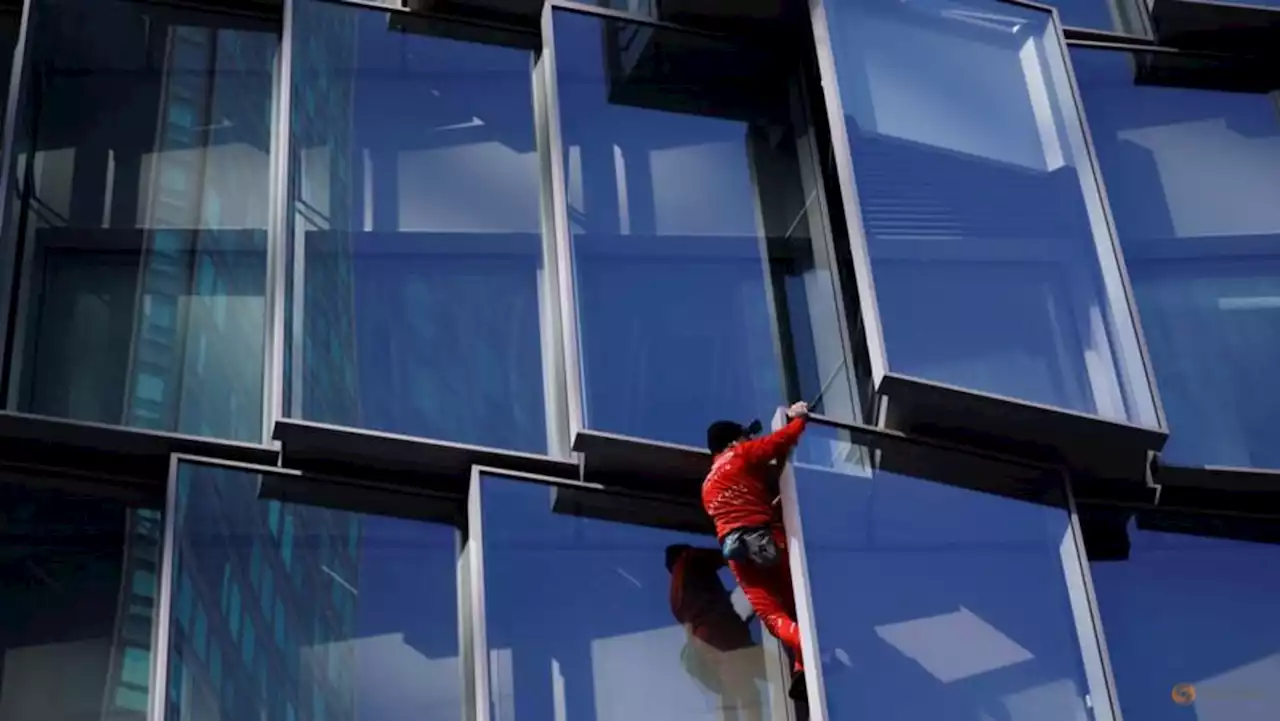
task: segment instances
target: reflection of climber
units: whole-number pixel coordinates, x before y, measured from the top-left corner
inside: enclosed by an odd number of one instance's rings
[[[786,413],[791,420],[783,429],[754,440],[743,426],[731,421],[717,421],[708,428],[708,446],[714,457],[712,468],[702,486],[702,503],[715,524],[717,536],[734,575],[764,626],[783,643],[795,663],[790,695],[796,699],[804,699],[805,691],[799,632],[797,623],[785,534],[776,516],[769,481],[771,463],[784,460],[807,425],[808,404],[796,402]]]
[[[680,657],[687,671],[709,691],[720,696],[726,709],[740,708],[744,721],[761,721],[763,700],[755,680],[766,678],[762,648],[753,640],[748,622],[740,617],[732,602],[732,596],[721,581],[718,570],[726,564],[721,551],[678,544],[666,548],[666,567],[671,574],[670,601],[673,616],[686,628],[688,639]]]

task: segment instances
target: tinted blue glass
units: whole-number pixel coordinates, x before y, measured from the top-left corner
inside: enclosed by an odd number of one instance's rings
[[[542,284],[539,171],[534,139],[530,51],[392,29],[387,13],[315,0],[302,0],[296,4],[291,129],[292,314],[290,414],[312,420],[524,451],[548,451],[542,368]]]
[[[940,484],[928,479],[864,470],[861,449],[831,427],[814,425],[805,435],[793,461],[818,643],[822,654],[836,659],[822,665],[830,720],[839,721],[954,718],[1020,721],[1090,718],[1085,666],[1073,616],[1072,583],[1082,589],[1066,510],[1051,504],[1060,496],[1052,478],[1044,479],[1044,505]],[[1103,703],[1098,689],[1092,689],[1094,703]]]
[[[170,627],[170,686],[181,690],[169,697],[165,717],[171,721],[189,718],[289,720],[287,709],[295,709],[302,718],[336,721],[389,721],[410,718],[432,721],[459,721],[463,713],[463,668],[460,661],[457,568],[460,535],[456,527],[287,503],[283,510],[295,525],[291,569],[286,568],[284,543],[270,534],[266,500],[260,499],[258,474],[186,463],[179,470],[177,484],[185,494],[175,532],[174,562],[193,577],[197,600],[208,612],[207,639],[175,623]],[[263,571],[284,582],[274,583],[272,604],[244,602],[228,616],[216,598],[225,572],[242,588],[249,588],[251,547],[256,541],[263,546]],[[358,524],[357,553],[333,553],[335,545],[346,545],[351,522]],[[217,668],[202,660],[217,657]]]
[[[826,0],[833,51],[890,371],[923,379],[1142,425],[1156,425],[1154,406],[1124,288],[1068,78],[1058,32],[1049,13],[992,0],[925,0],[916,4],[878,0]]]
[[[561,719],[620,721],[635,719],[785,721],[778,709],[788,703],[780,691],[785,677],[776,650],[772,662],[760,642],[759,626],[753,622],[743,645],[721,643],[734,634],[695,634],[681,625],[690,608],[723,607],[727,616],[699,615],[709,627],[740,626],[750,610],[725,569],[705,571],[711,576],[688,584],[666,569],[668,545],[685,544],[717,554],[712,537],[649,526],[663,514],[632,499],[594,495],[596,502],[578,505],[550,487],[532,482],[485,476],[480,480],[487,634],[490,657],[490,692],[494,719],[509,721],[554,721]],[[599,508],[608,504],[616,522],[583,514],[583,506]]]
[[[1269,571],[1280,565],[1280,546],[1142,530],[1130,526],[1131,553],[1125,561],[1092,564],[1095,591],[1105,631],[1120,704],[1126,721],[1213,721],[1218,720],[1259,721],[1273,716],[1280,703],[1280,627],[1275,621],[1280,579]],[[1230,527],[1233,522],[1223,518],[1222,525]]]
[[[116,499],[29,485],[33,479],[25,477],[22,484],[0,478],[0,613],[0,721],[20,721],[33,718],[110,718],[122,721],[143,721],[148,697],[152,622],[156,587],[154,571],[158,561],[158,512],[136,510]]]
[[[698,446],[704,445],[706,424],[717,418],[768,419],[779,404],[811,396],[839,368],[844,356],[830,264],[825,259],[826,230],[814,183],[804,174],[789,117],[784,77],[743,76],[753,57],[699,37],[561,11],[554,16],[556,70],[577,309],[585,425],[593,429]],[[834,417],[853,417],[849,386],[841,375],[829,390],[822,411]]]
[[[1274,362],[1280,355],[1280,207],[1273,199],[1280,196],[1280,118],[1274,98],[1262,95],[1134,85],[1134,63],[1146,60],[1128,53],[1075,49],[1072,56],[1142,320],[1171,435],[1163,456],[1175,464],[1280,467],[1280,449],[1274,441],[1274,430],[1280,423],[1280,388]]]
[[[4,232],[21,250],[21,290],[13,378],[18,409],[48,415],[252,441],[262,436],[263,310],[273,67],[279,42],[275,24],[116,0],[38,0],[34,5],[27,64],[41,84],[25,91],[15,172],[24,194]]]

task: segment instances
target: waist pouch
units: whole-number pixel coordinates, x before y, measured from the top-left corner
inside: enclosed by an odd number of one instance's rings
[[[749,562],[760,567],[771,567],[779,563],[780,553],[771,528],[767,527],[749,527],[735,530],[726,535],[722,543],[722,553],[727,560],[738,562]]]

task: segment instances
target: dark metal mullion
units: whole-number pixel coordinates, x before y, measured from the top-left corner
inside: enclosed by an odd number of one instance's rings
[[[888,368],[883,327],[878,305],[869,247],[863,221],[852,158],[851,143],[847,126],[824,0],[808,0],[818,78],[826,111],[827,142],[831,153],[836,177],[835,181],[851,254],[853,279],[856,289],[863,340],[867,348],[872,388],[878,387]]]
[[[291,270],[285,261],[291,256],[287,251],[293,241],[288,218],[292,210],[289,195],[291,162],[292,64],[295,0],[282,0],[283,11],[273,103],[273,123],[271,133],[270,224],[267,230],[266,283],[265,293],[267,318],[263,387],[263,423],[261,441],[278,446],[272,439],[274,424],[287,413],[283,406],[285,373],[284,349],[291,339],[285,338],[286,314],[290,300],[286,295],[287,275]]]
[[[1110,245],[1133,334],[1147,392],[1149,396],[1156,429],[1167,432],[1167,420],[1139,313],[1137,299],[1127,268],[1107,190],[1071,59],[1057,10],[1053,10],[1052,18],[1057,49],[1064,65],[1071,105],[1082,133],[1084,144],[1084,161],[1088,163],[1088,171],[1093,179]],[[1125,369],[1133,360],[1117,357],[1116,364],[1123,378],[1130,386],[1132,381]],[[1104,282],[1104,298],[1108,298]]]
[[[1069,522],[1068,531],[1071,535],[1078,566],[1075,570],[1079,575],[1084,597],[1081,601],[1087,604],[1088,617],[1095,644],[1094,650],[1101,666],[1102,681],[1113,721],[1123,721],[1123,715],[1118,696],[1118,692],[1105,635],[1105,630],[1099,609],[1093,581],[1092,573],[1072,486],[1068,474],[1063,473],[1061,477],[1063,491],[1066,502]],[[1078,634],[1087,629],[1077,629]]]
[[[18,380],[13,377],[19,304],[25,246],[24,239],[27,213],[22,210],[23,200],[13,198],[14,175],[17,171],[16,160],[13,155],[19,106],[21,102],[32,31],[33,5],[40,0],[24,0],[9,81],[4,118],[3,137],[0,143],[0,222],[0,268],[6,269],[0,280],[0,315],[3,325],[0,346],[0,409],[13,409]],[[33,143],[33,152],[28,152],[24,172],[27,181],[22,188],[23,197],[30,193],[35,153]],[[34,96],[37,79],[33,68],[30,85]],[[33,141],[38,132],[34,123],[29,130]],[[38,104],[33,102],[33,116],[38,117]],[[17,217],[15,227],[10,228],[10,217]],[[11,205],[18,202],[16,214]]]
[[[469,621],[471,631],[469,640],[472,665],[463,669],[465,689],[469,684],[473,692],[470,707],[464,717],[468,721],[491,721],[492,714],[491,669],[487,630],[487,602],[485,579],[482,491],[481,477],[486,470],[474,465],[471,472],[466,505],[466,526],[463,554],[460,565],[465,565],[465,578],[467,585],[465,599],[460,591],[459,620]]]

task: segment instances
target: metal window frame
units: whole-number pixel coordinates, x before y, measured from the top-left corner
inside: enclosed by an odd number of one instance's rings
[[[544,355],[544,396],[547,406],[548,457],[496,448],[475,446],[425,437],[413,437],[354,426],[321,423],[307,420],[301,412],[305,327],[305,251],[294,246],[296,229],[289,219],[293,211],[291,164],[293,148],[293,62],[298,2],[312,2],[384,14],[406,23],[432,21],[514,35],[529,35],[532,49],[534,34],[496,22],[452,14],[426,14],[408,9],[402,4],[389,5],[372,0],[284,0],[284,33],[276,125],[273,129],[273,141],[279,152],[274,165],[273,192],[276,196],[272,226],[276,235],[274,271],[269,278],[272,299],[271,338],[268,346],[272,393],[264,414],[265,436],[287,456],[282,436],[298,439],[304,431],[326,428],[348,453],[358,451],[360,447],[389,441],[421,441],[424,449],[465,448],[486,457],[508,455],[556,465],[569,458],[568,440],[562,438],[560,397],[564,391],[551,381],[561,375],[558,357]],[[533,88],[535,143],[540,145],[539,102],[546,102],[538,82],[537,68],[530,69]],[[289,378],[292,408],[284,408],[284,361],[286,344],[292,350]],[[555,341],[560,329],[543,327],[540,334]],[[285,338],[286,316],[293,322],[290,337]],[[288,275],[293,276],[292,293],[286,293]],[[555,274],[548,273],[547,283],[554,284]],[[547,238],[543,238],[544,258],[547,254]],[[285,261],[292,256],[292,267]]]
[[[1201,91],[1222,91],[1269,95],[1280,93],[1280,69],[1268,68],[1266,58],[1250,55],[1186,49],[1159,44],[1154,41],[1140,41],[1130,37],[1088,34],[1077,36],[1068,35],[1066,41],[1068,49],[1087,49],[1128,54],[1135,65],[1145,62],[1163,65],[1160,69],[1168,73],[1158,82],[1145,81],[1140,77],[1133,78],[1136,87],[1165,87]],[[1205,61],[1206,67],[1179,67],[1178,63],[1192,63],[1198,59]]]
[[[983,492],[983,483],[968,483],[958,478],[984,476],[983,468],[1023,469],[1036,475],[1042,480],[1052,480],[1061,494],[1061,503],[1053,505],[1065,514],[1069,557],[1061,560],[1079,655],[1088,687],[1087,692],[1097,721],[1124,721],[1117,699],[1115,682],[1098,608],[1069,474],[1062,466],[1034,463],[907,435],[877,427],[814,416],[812,422],[849,434],[849,443],[862,447],[878,458],[868,469],[873,470],[889,453],[901,457],[902,451],[923,454],[918,462],[907,462],[903,469],[888,469],[889,473],[919,474],[921,480]],[[794,468],[788,460],[780,477],[780,489],[803,652],[808,659],[821,658],[821,646],[817,628]],[[815,673],[807,679],[811,721],[828,721],[829,717],[823,673]],[[971,457],[970,468],[952,468],[955,453]],[[779,409],[771,424],[776,430],[786,423],[784,411]],[[951,460],[927,457],[940,452],[952,456]],[[933,476],[957,473],[949,482]],[[1105,715],[1096,714],[1101,702]]]
[[[810,15],[835,164],[854,265],[853,272],[864,323],[873,382],[886,407],[878,421],[882,426],[918,430],[921,418],[955,416],[962,410],[971,418],[983,417],[987,432],[1017,439],[1019,427],[1051,428],[1049,437],[1058,442],[1087,437],[1089,441],[1072,444],[1065,453],[1049,453],[1070,460],[1095,444],[1134,448],[1121,475],[1131,474],[1138,454],[1161,448],[1168,434],[1164,413],[1126,266],[1116,234],[1109,200],[1097,166],[1096,154],[1083,109],[1057,9],[1031,0],[999,0],[1003,3],[1046,14],[1057,42],[1046,42],[1046,51],[1057,53],[1065,68],[1070,104],[1062,103],[1064,113],[1077,113],[1071,120],[1080,126],[1084,145],[1077,160],[1090,166],[1079,170],[1082,195],[1099,199],[1098,217],[1090,219],[1104,230],[1108,237],[1090,239],[1097,252],[1110,251],[1125,307],[1108,309],[1112,312],[1128,313],[1138,358],[1117,358],[1122,380],[1145,382],[1156,424],[1151,427],[973,390],[896,373],[890,369],[867,236],[863,224],[856,175],[839,82],[825,0],[809,0]],[[1115,468],[1107,468],[1106,453],[1086,460],[1082,465],[1103,475],[1118,474]]]
[[[477,693],[478,706],[489,710],[491,687],[489,649],[486,629],[487,596],[484,586],[484,544],[482,486],[485,476],[499,480],[543,486],[554,491],[580,492],[600,497],[643,504],[647,501],[675,505],[687,503],[688,499],[619,488],[593,482],[566,479],[478,464],[472,467],[468,501],[468,520],[469,538],[478,544],[472,557],[472,599],[480,628],[475,634],[477,649],[484,649],[486,655],[477,661],[477,686],[483,686],[483,696]],[[648,522],[644,519],[631,521],[590,514],[570,514],[605,522],[620,523],[636,527],[707,535],[709,539],[714,539],[714,530],[709,524],[704,528],[678,527]],[[784,716],[775,716],[771,721],[797,721],[794,706],[779,693],[786,689],[774,688],[773,680],[785,684],[787,679],[769,679],[764,703],[770,704],[771,713],[784,712]],[[774,650],[778,658],[765,661],[786,661],[781,648],[766,632],[762,640],[762,650]],[[561,513],[554,504],[547,512],[554,514]],[[474,721],[491,721],[491,718],[479,717]],[[777,669],[786,669],[783,663]],[[813,717],[804,721],[816,721]]]
[[[292,242],[290,221],[289,176],[292,141],[291,124],[292,116],[293,54],[295,0],[282,0],[282,14],[281,35],[276,65],[276,80],[273,100],[271,142],[272,147],[267,265],[267,337],[265,341],[263,424],[262,437],[269,442],[276,421],[284,415],[284,344],[291,341],[285,338],[286,315],[290,310],[290,299],[286,297],[286,275],[290,270],[286,261],[290,257],[288,249]]]
[[[23,91],[31,38],[35,0],[23,0],[17,41],[14,48],[13,62],[9,76],[3,120],[3,134],[0,138],[0,247],[0,320],[0,408],[9,409],[14,407],[16,383],[12,381],[16,344],[13,336],[18,322],[17,315],[19,308],[16,296],[23,282],[18,249],[22,224],[13,208],[17,159],[14,155],[17,119]],[[10,224],[10,217],[15,218],[15,223]]]
[[[572,252],[572,240],[569,221],[557,71],[554,13],[557,6],[555,1],[544,3],[540,17],[541,47],[535,59],[535,87],[540,111],[534,118],[546,143],[539,153],[544,179],[550,185],[542,188],[542,213],[547,214],[551,236],[544,239],[544,266],[554,290],[550,297],[557,300],[559,353],[557,359],[563,363],[563,396],[568,435],[565,441],[572,450],[573,439],[585,426],[584,384],[580,348],[575,267]]]
[[[1280,469],[1233,467],[1218,465],[1191,466],[1165,463],[1157,453],[1151,465],[1149,485],[1155,489],[1154,502],[1159,505],[1162,489],[1167,488],[1180,497],[1186,494],[1182,491],[1224,492],[1237,491],[1262,493],[1273,492],[1280,488]],[[1176,58],[1193,58],[1201,57],[1211,60],[1240,60],[1247,63],[1243,56],[1234,56],[1160,46],[1153,43],[1135,43],[1101,39],[1067,40],[1068,60],[1072,48],[1127,55],[1136,62],[1141,55],[1165,56]],[[1228,496],[1209,501],[1212,508],[1223,510],[1230,509],[1232,504]],[[1087,127],[1091,127],[1087,120],[1082,96],[1076,86],[1076,96],[1080,114]],[[1213,92],[1213,89],[1187,85],[1171,85],[1171,88],[1181,89],[1185,88],[1194,92]],[[1101,165],[1095,162],[1100,185],[1102,181]],[[1192,259],[1203,257],[1195,254]],[[1135,86],[1140,85],[1135,78]]]
[[[690,467],[695,454],[706,455],[701,449],[592,429],[585,398],[587,387],[582,359],[576,285],[577,279],[570,226],[555,39],[555,12],[565,12],[606,21],[622,22],[710,39],[732,45],[750,42],[752,38],[717,32],[706,28],[672,23],[640,14],[593,5],[575,0],[550,0],[543,5],[541,17],[542,48],[537,59],[544,110],[538,121],[546,123],[547,145],[543,162],[547,164],[550,198],[544,201],[544,212],[550,212],[553,237],[547,256],[557,267],[556,289],[559,299],[559,333],[563,351],[570,449],[587,465],[590,448],[648,447],[668,457],[658,464]],[[812,99],[804,79],[795,78],[788,99],[801,173],[814,171],[815,205],[805,213],[820,212],[824,232],[820,241],[823,257],[829,262],[836,305],[838,341],[846,359],[854,357],[850,317],[843,301],[844,291],[835,245],[835,232],[830,219],[821,161],[818,156],[815,119],[808,116]],[[855,410],[859,407],[857,369],[847,361],[844,370]],[[808,122],[803,126],[795,122],[796,115],[803,114]]]
[[[169,458],[157,599],[152,618],[152,642],[147,721],[165,721],[168,703],[171,639],[173,613],[178,509],[177,505],[179,473],[184,466],[226,469],[259,475],[260,497],[306,506],[331,508],[358,514],[404,518],[425,523],[450,524],[431,509],[443,502],[456,506],[460,512],[453,521],[463,542],[459,547],[457,580],[459,604],[457,621],[460,637],[459,658],[488,658],[478,653],[477,642],[483,643],[483,607],[463,602],[475,598],[475,588],[471,587],[473,567],[464,556],[471,533],[467,525],[467,496],[453,493],[447,488],[414,492],[403,489],[378,490],[372,492],[397,496],[410,502],[410,507],[397,507],[382,503],[372,506],[366,503],[371,487],[360,479],[322,477],[298,470],[183,453],[172,453]],[[473,704],[478,714],[469,721],[489,721],[487,711],[482,714],[478,701],[481,684],[474,668],[462,664],[464,715]],[[302,491],[305,495],[292,497],[269,491],[268,479],[285,482],[285,489]],[[329,494],[322,498],[308,494],[316,491]],[[415,501],[424,501],[425,505],[413,508]],[[466,689],[475,692],[470,699],[465,693]]]

